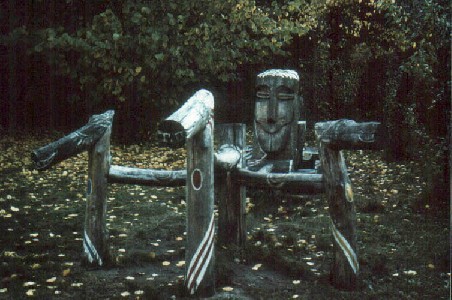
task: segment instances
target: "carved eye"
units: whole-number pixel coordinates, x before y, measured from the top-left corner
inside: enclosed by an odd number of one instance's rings
[[[258,100],[261,99],[269,99],[270,97],[270,91],[268,87],[259,87],[257,90],[256,97],[257,95]]]
[[[282,87],[279,87],[277,93],[277,97],[279,100],[286,101],[292,100],[296,97],[295,96],[294,92],[289,88],[284,86],[280,86]]]

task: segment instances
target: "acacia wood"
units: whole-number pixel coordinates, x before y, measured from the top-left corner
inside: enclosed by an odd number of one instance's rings
[[[114,110],[109,110],[102,114],[91,116],[87,124],[84,126],[58,140],[38,149],[33,150],[31,157],[36,169],[40,170],[44,170],[66,159],[76,155],[91,148],[105,133],[107,129],[111,127],[114,114]]]

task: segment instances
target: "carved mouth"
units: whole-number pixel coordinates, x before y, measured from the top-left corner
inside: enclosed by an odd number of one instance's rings
[[[279,122],[272,124],[265,122],[256,121],[257,126],[261,129],[267,133],[272,134],[274,134],[280,131],[290,123],[288,122]]]

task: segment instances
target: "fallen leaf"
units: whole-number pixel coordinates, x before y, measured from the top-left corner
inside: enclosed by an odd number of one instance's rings
[[[24,287],[33,286],[37,283],[33,282],[25,282],[23,285]]]
[[[409,271],[404,271],[404,274],[407,275],[411,275],[412,276],[417,275],[417,272],[413,270],[407,270]]]
[[[185,261],[179,261],[176,265],[177,267],[181,267],[185,266]]]
[[[57,278],[55,277],[54,277],[47,279],[46,282],[49,283],[54,283],[55,282]]]
[[[65,277],[66,277],[70,274],[71,270],[69,269],[65,269],[64,271],[63,269],[62,276]]]
[[[253,266],[252,270],[256,270],[255,271],[262,267],[262,264],[255,264],[257,265]]]
[[[165,261],[161,263],[163,264],[161,265],[166,266],[168,266],[172,263],[168,261]]]
[[[228,286],[221,288],[224,290],[222,291],[229,292],[233,291],[233,288]]]

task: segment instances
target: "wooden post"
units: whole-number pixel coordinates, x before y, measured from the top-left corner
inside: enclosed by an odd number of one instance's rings
[[[375,143],[382,139],[380,124],[376,122],[363,123],[359,123],[349,120],[340,120],[320,123],[315,124],[315,131],[319,147],[319,152],[331,219],[331,228],[333,235],[334,254],[333,257],[334,260],[331,271],[333,285],[338,288],[343,289],[352,290],[356,288],[359,271],[359,264],[357,255],[356,214],[351,183],[347,171],[344,158],[341,149],[376,149],[381,147],[381,143]]]
[[[213,114],[214,102],[213,95],[205,90],[200,90],[194,95],[177,111],[159,125],[159,137],[164,141],[173,145],[178,145],[186,141],[187,153],[187,174],[186,187],[187,209],[187,243],[185,256],[187,264],[185,282],[188,293],[199,297],[209,297],[215,295],[214,248],[215,225],[214,218],[214,164],[213,141]]]
[[[319,147],[320,156],[326,191],[331,219],[331,229],[334,237],[333,242],[334,247],[333,264],[331,271],[333,285],[338,288],[351,290],[356,288],[356,284],[359,270],[359,266],[356,248],[357,243],[356,228],[356,216],[355,205],[353,199],[353,194],[351,185],[344,159],[341,151],[329,149],[324,143],[320,142]]]
[[[109,172],[110,156],[110,138],[114,111],[110,110],[102,114],[91,116],[88,123],[79,129],[56,141],[33,151],[32,156],[36,169],[43,170],[61,161],[84,151],[88,150],[89,154],[87,193],[87,202],[83,238],[83,242],[84,254],[83,259],[90,264],[101,266],[109,262],[110,258],[108,246],[108,235],[105,221],[106,217],[107,177]]]
[[[111,123],[102,136],[88,152],[88,174],[86,211],[83,238],[84,258],[86,262],[93,265],[102,266],[109,263],[111,258],[109,251],[108,238],[108,232],[106,226],[107,202],[107,177],[109,173],[110,161],[110,145]]]
[[[219,167],[215,177],[215,182],[218,200],[219,211],[218,232],[218,239],[221,244],[233,244],[242,247],[245,245],[246,239],[246,187],[240,185],[237,181],[233,180],[234,172],[233,168],[227,169],[220,169]],[[245,124],[223,124],[217,127],[216,135],[219,145],[223,145],[222,148],[233,147],[238,150],[240,155],[238,162],[233,167],[245,168],[245,162],[242,153],[246,145],[246,128]]]

